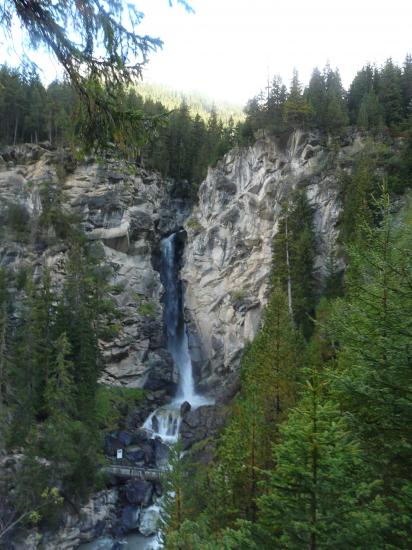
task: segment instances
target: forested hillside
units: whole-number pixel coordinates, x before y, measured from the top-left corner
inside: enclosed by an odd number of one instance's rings
[[[217,109],[195,114],[188,103],[163,105],[151,92],[128,89],[120,106],[125,119],[140,113],[145,132],[126,136],[110,127],[101,127],[110,150],[99,156],[96,142],[82,149],[85,125],[72,86],[59,81],[44,87],[35,71],[23,72],[4,66],[0,69],[0,131],[2,180],[0,282],[0,421],[3,467],[17,463],[12,476],[1,477],[0,534],[11,545],[15,520],[23,538],[28,530],[42,536],[60,528],[67,509],[79,518],[79,508],[98,490],[114,490],[117,509],[96,536],[109,532],[116,540],[142,526],[126,514],[139,514],[150,505],[158,508],[165,550],[409,549],[412,541],[412,392],[411,369],[412,335],[412,59],[408,55],[402,68],[389,60],[382,67],[364,66],[346,92],[336,69],[316,70],[305,88],[295,72],[289,90],[277,76],[265,91],[248,102],[245,122],[219,116]],[[181,440],[171,451],[163,488],[154,482],[146,486],[150,497],[139,500],[134,485],[103,474],[101,465],[114,459],[118,447],[125,448],[125,465],[153,469],[163,445],[154,427],[149,438],[142,428],[148,415],[172,403],[178,383],[173,355],[167,347],[168,319],[162,317],[166,292],[173,292],[180,311],[176,326],[188,338],[198,387],[208,395],[199,407],[180,401],[171,418],[182,422]],[[202,308],[188,307],[197,300],[208,311],[210,348],[201,338]],[[164,248],[177,233],[179,249],[165,268]],[[178,290],[167,288],[166,267],[170,268]],[[270,275],[259,271],[260,264],[270,263]],[[253,296],[247,278],[260,289]]]
[[[207,109],[198,99],[193,105],[181,96],[176,96],[173,102],[168,94],[160,94],[158,88],[154,88],[152,97],[151,88],[143,87],[141,96],[138,87],[124,94],[120,108],[125,118],[137,124],[131,134],[120,138],[116,133],[116,129],[103,127],[101,130],[107,140],[117,143],[124,141],[124,155],[148,168],[159,170],[163,176],[181,180],[188,180],[197,186],[206,175],[207,167],[214,164],[229,149],[236,144],[239,125],[239,117],[235,120],[224,108],[216,109],[212,105]],[[84,119],[78,99],[72,87],[64,82],[53,82],[45,89],[36,71],[32,70],[22,71],[2,65],[0,69],[0,143],[6,145],[21,143],[36,143],[47,140],[54,146],[70,146],[76,150],[84,143],[85,133]],[[88,142],[88,148],[93,150],[93,143]],[[112,142],[112,154],[117,150]]]
[[[320,129],[330,134],[340,134],[350,126],[375,135],[409,136],[411,130],[412,72],[412,59],[408,54],[401,68],[390,59],[381,67],[366,65],[355,77],[348,90],[343,89],[338,69],[334,70],[328,65],[323,70],[315,69],[307,86],[300,82],[295,70],[289,89],[277,75],[263,91],[249,101],[245,108],[245,121],[230,107],[215,107],[190,94],[186,97],[158,86],[143,85],[132,88],[124,95],[121,106],[124,117],[131,119],[144,116],[134,129],[130,128],[120,141],[124,142],[124,154],[146,167],[158,170],[165,176],[180,180],[185,179],[197,185],[204,179],[208,166],[212,166],[233,146],[253,144],[257,130],[264,130],[271,135],[282,136],[299,127]],[[55,145],[79,145],[87,134],[78,100],[69,83],[54,82],[45,88],[35,70],[18,70],[3,66],[0,70],[0,143],[13,144],[25,142],[34,143],[46,140]],[[105,139],[121,145],[115,129],[104,126]]]
[[[343,280],[332,264],[322,296],[315,295],[312,275],[315,246],[312,212],[303,193],[285,208],[280,230],[274,241],[274,265],[270,292],[261,330],[243,355],[240,391],[231,407],[227,424],[218,440],[213,461],[206,467],[197,461],[202,455],[202,446],[193,449],[192,458],[185,458],[188,472],[172,478],[172,489],[180,498],[168,504],[165,531],[165,548],[228,549],[377,548],[410,548],[411,480],[409,468],[411,456],[411,391],[410,368],[411,324],[411,197],[394,207],[384,184],[375,197],[367,195],[374,218],[348,209],[355,217],[355,232],[342,237],[348,268]]]
[[[149,99],[155,102],[160,103],[169,110],[178,109],[183,102],[188,104],[191,116],[199,115],[206,122],[210,114],[214,109],[217,113],[218,119],[227,124],[231,116],[236,124],[244,120],[245,114],[242,105],[233,105],[227,102],[216,102],[208,98],[203,96],[198,92],[186,92],[175,90],[167,86],[163,86],[159,84],[149,83],[143,81],[136,86],[135,91],[145,100]]]
[[[121,330],[118,321],[120,313],[116,306],[113,287],[110,283],[112,268],[102,261],[98,248],[88,243],[76,217],[68,212],[64,193],[57,182],[43,182],[40,186],[41,213],[33,219],[24,204],[14,195],[10,204],[1,203],[0,328],[0,441],[3,456],[5,449],[17,452],[18,474],[10,480],[7,476],[1,478],[0,516],[0,547],[4,541],[3,536],[16,520],[19,528],[21,519],[26,527],[34,526],[43,521],[56,528],[59,524],[64,506],[69,501],[83,502],[99,485],[98,469],[103,459],[103,431],[117,426],[118,420],[141,401],[142,391],[138,389],[104,387],[98,383],[104,366],[99,341],[112,338]],[[39,270],[41,253],[52,249],[68,253],[64,266],[65,280],[56,281],[56,272],[45,265]],[[22,252],[22,263],[15,264],[12,249]]]

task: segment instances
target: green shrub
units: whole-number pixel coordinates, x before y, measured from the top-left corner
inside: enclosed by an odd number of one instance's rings
[[[124,282],[122,283],[117,283],[111,286],[111,292],[116,295],[120,294],[124,291],[125,287],[125,283]]]
[[[99,427],[105,431],[115,431],[119,426],[120,420],[128,415],[144,398],[144,391],[139,388],[113,387],[100,385],[97,391],[96,400],[96,410]]]
[[[123,326],[119,323],[112,323],[102,327],[102,328],[99,335],[102,339],[106,341],[111,340],[116,337],[119,333],[122,327]]]
[[[187,222],[187,227],[192,230],[196,233],[201,231],[203,230],[203,226],[200,223],[196,218],[190,218]]]
[[[231,292],[231,300],[234,302],[243,302],[246,298],[246,291],[243,289],[238,289]]]
[[[156,314],[156,305],[152,302],[144,302],[139,305],[138,309],[138,313],[141,315],[154,318]]]
[[[17,203],[13,203],[8,205],[7,212],[7,225],[21,237],[30,234],[30,216],[27,210],[23,205]]]
[[[30,273],[30,269],[27,267],[21,267],[17,272],[15,276],[15,282],[17,290],[22,290],[26,285],[28,277]]]
[[[143,300],[144,296],[144,294],[135,291],[131,291],[131,293],[130,293],[134,300],[139,303]]]

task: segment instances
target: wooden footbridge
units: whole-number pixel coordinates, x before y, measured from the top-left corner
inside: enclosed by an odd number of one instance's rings
[[[116,477],[129,479],[130,478],[145,480],[150,481],[160,481],[164,476],[166,472],[165,470],[153,468],[145,468],[130,466],[122,464],[111,464],[103,467],[103,471],[107,473]]]

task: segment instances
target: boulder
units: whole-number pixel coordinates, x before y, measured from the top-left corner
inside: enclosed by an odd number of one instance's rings
[[[98,539],[92,542],[89,550],[117,550],[121,547],[117,541],[110,537],[105,536]]]
[[[159,430],[159,421],[157,416],[155,414],[152,418],[151,423],[151,428],[156,434]]]
[[[150,339],[150,350],[154,350],[161,349],[165,344],[163,333],[163,325],[160,319],[151,319],[150,317],[146,316],[143,324],[139,327],[143,338],[144,337]],[[164,353],[164,358],[163,360],[167,363],[169,359],[167,352],[163,349],[160,353]]]
[[[144,450],[142,449],[138,449],[131,451],[127,452],[125,458],[134,466],[136,466],[141,467],[145,465],[146,461],[146,454]]]
[[[149,231],[153,229],[153,216],[144,211],[133,207],[130,209],[131,223],[131,233],[133,238],[137,239],[143,233]]]
[[[223,175],[219,175],[216,177],[215,182],[215,187],[216,191],[222,191],[230,195],[234,195],[237,191],[237,187],[235,183],[228,178]]]
[[[125,486],[125,494],[127,501],[131,504],[136,505],[140,505],[146,507],[150,506],[152,504],[153,494],[153,485],[149,481],[141,480],[129,480]]]
[[[148,441],[149,437],[145,429],[139,429],[133,433],[133,440],[132,444],[134,445],[138,445],[142,443],[144,443]]]
[[[129,531],[137,530],[139,526],[140,510],[139,508],[131,506],[127,506],[122,510],[121,519],[121,525],[124,530]]]
[[[180,434],[184,450],[191,448],[194,444],[211,437],[217,434],[219,430],[223,427],[225,420],[224,408],[210,405],[205,405],[189,411],[182,417],[180,429]]]
[[[163,488],[161,483],[157,481],[155,482],[153,482],[154,492],[157,497],[162,497],[163,493]]]
[[[173,362],[169,353],[164,350],[158,350],[155,352],[150,352],[148,356],[148,366],[149,366],[146,380],[143,387],[145,389],[154,391],[162,389],[167,389],[172,395],[175,391],[177,383],[177,379]]]
[[[127,432],[123,431],[122,431],[118,433],[118,438],[120,442],[122,447],[126,447],[131,445],[133,441],[133,435]]]
[[[162,442],[161,438],[157,437],[153,441],[155,461],[157,467],[160,468],[167,466],[168,462],[169,454],[169,448],[166,444]]]
[[[104,520],[99,520],[94,523],[92,517],[86,519],[81,523],[80,531],[82,535],[86,535],[87,539],[96,538],[102,536],[105,530],[106,525]]]
[[[182,417],[191,410],[191,406],[189,402],[188,401],[184,401],[186,402],[183,402],[180,408],[180,414]]]
[[[148,466],[154,465],[155,461],[154,447],[154,443],[153,440],[149,439],[146,443],[142,444],[140,447],[144,453],[144,457],[145,465]]]
[[[38,540],[34,548],[41,548],[45,550],[73,550],[79,547],[80,543],[85,542],[93,541],[91,548],[97,550],[116,550],[116,541],[106,535],[113,527],[115,519],[115,509],[118,498],[118,494],[117,490],[106,490],[95,494],[86,505],[81,508],[79,512],[72,514],[66,511],[61,518],[61,523],[57,531],[44,531],[40,546],[38,544]],[[31,548],[30,544],[27,539],[21,547],[16,545],[16,549],[25,550]]]
[[[104,454],[108,456],[116,456],[116,453],[117,449],[124,447],[123,446],[116,433],[114,432],[115,433],[110,433],[105,435],[104,442]]]

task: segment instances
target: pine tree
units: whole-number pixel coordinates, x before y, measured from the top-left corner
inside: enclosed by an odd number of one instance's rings
[[[56,344],[56,359],[47,380],[47,386],[45,392],[45,396],[49,417],[54,416],[59,417],[58,425],[63,425],[67,423],[67,420],[75,415],[75,389],[73,377],[73,365],[68,358],[71,353],[70,345],[65,332],[58,337]]]
[[[101,364],[97,340],[99,331],[99,314],[103,313],[102,307],[105,303],[102,296],[104,288],[99,288],[96,278],[99,271],[97,267],[90,263],[86,251],[79,242],[74,242],[68,258],[66,283],[57,308],[56,330],[57,334],[66,333],[71,349],[70,359],[76,366],[74,377],[78,389],[77,400],[79,414],[83,421],[93,422],[95,413],[95,397]]]
[[[367,65],[358,72],[350,86],[348,96],[348,106],[351,124],[356,124],[358,119],[360,106],[363,99],[373,88],[376,94],[376,79],[374,69],[371,65]]]
[[[162,541],[166,548],[170,547],[169,540],[169,534],[179,532],[186,518],[185,513],[184,486],[185,486],[186,468],[184,463],[181,442],[179,441],[169,449],[169,473],[164,484],[164,491],[165,497],[162,512]]]
[[[190,146],[190,151],[189,155],[192,160],[191,171],[191,181],[194,181],[198,185],[205,178],[207,170],[208,160],[206,157],[204,145],[206,141],[206,125],[199,115],[196,116],[192,123]]]
[[[182,524],[179,530],[174,531],[170,533],[164,546],[165,550],[226,550],[229,548],[225,545],[222,545],[209,531],[206,525],[202,521],[193,522],[189,520],[185,520]]]
[[[266,108],[267,114],[266,116],[267,120],[264,126],[276,134],[283,130],[283,113],[284,107],[287,97],[287,88],[283,83],[281,77],[278,75],[273,78],[269,92]]]
[[[402,72],[401,79],[402,94],[403,110],[403,114],[404,118],[408,118],[410,114],[410,107],[412,100],[412,57],[409,53],[405,59]]]
[[[297,69],[294,69],[290,88],[288,96],[284,106],[284,122],[288,128],[295,128],[305,126],[310,117],[311,113],[310,105],[302,93],[302,86],[299,80]]]
[[[315,127],[320,128],[324,128],[325,124],[326,106],[327,99],[326,94],[326,84],[324,76],[317,67],[315,68],[312,73],[308,88],[306,89],[305,94],[311,107],[312,113],[312,122]]]
[[[259,397],[257,383],[248,388],[248,395],[240,398],[234,409],[232,418],[224,433],[219,451],[222,473],[226,479],[225,483],[226,493],[229,498],[229,505],[223,517],[227,519],[225,523],[238,517],[254,521],[256,518],[256,501],[258,494],[258,483],[259,477],[257,469],[262,463],[262,452],[264,447],[262,438],[265,428],[264,415]]]
[[[340,236],[344,243],[348,244],[362,238],[365,225],[370,225],[374,218],[372,207],[372,195],[376,188],[376,183],[374,175],[374,165],[370,156],[366,154],[360,156],[355,165],[353,176],[343,179],[343,203],[342,226]]]
[[[207,145],[209,165],[214,166],[219,159],[219,144],[221,137],[221,127],[218,120],[216,109],[212,108],[209,118],[207,126]]]
[[[262,327],[252,344],[245,352],[242,364],[242,391],[235,405],[229,422],[221,438],[219,449],[219,465],[222,475],[217,471],[223,493],[220,498],[221,506],[218,513],[220,520],[219,528],[230,525],[236,517],[256,521],[256,501],[260,493],[259,487],[261,469],[269,467],[272,462],[271,446],[276,439],[279,424],[295,401],[298,375],[298,366],[302,347],[288,310],[287,298],[276,283],[271,291],[265,312]]]
[[[269,300],[265,310],[262,327],[255,339],[251,348],[250,352],[246,353],[242,374],[245,387],[249,387],[252,382],[258,385],[257,389],[259,397],[262,401],[266,424],[268,428],[275,423],[276,419],[282,412],[287,410],[293,403],[296,395],[296,384],[298,377],[297,370],[299,351],[299,337],[293,326],[293,322],[288,309],[287,297],[280,287],[280,283],[276,280],[270,293]]]
[[[41,287],[34,292],[32,304],[31,321],[33,323],[32,332],[33,339],[30,351],[36,364],[35,368],[37,381],[36,388],[37,397],[36,404],[36,413],[41,416],[44,412],[44,407],[45,389],[49,378],[52,353],[53,339],[53,326],[55,317],[54,304],[56,297],[52,291],[51,284],[50,274],[46,268],[43,274]]]
[[[326,383],[314,368],[310,374],[306,390],[302,399],[281,427],[281,440],[274,449],[276,468],[267,472],[266,493],[259,498],[259,526],[266,538],[265,548],[279,547],[289,550],[332,548],[378,547],[379,539],[375,532],[378,520],[370,508],[362,506],[362,501],[374,488],[363,481],[364,464],[358,443],[352,436],[337,404],[328,399]]]
[[[12,350],[8,377],[12,391],[10,398],[10,403],[12,414],[12,418],[9,428],[8,438],[11,445],[23,443],[33,427],[41,400],[39,389],[42,377],[38,376],[38,366],[36,353],[32,353],[32,349],[37,350],[38,346],[37,338],[40,333],[36,330],[34,305],[36,300],[34,284],[29,276],[25,290],[25,297],[21,306],[19,324],[16,328],[12,344]]]
[[[46,138],[46,122],[45,118],[46,114],[46,91],[41,82],[38,74],[34,70],[28,75],[27,82],[27,94],[26,98],[27,104],[27,108],[23,123],[25,141],[28,141],[36,143]]]
[[[377,96],[372,88],[369,92],[364,95],[360,104],[357,121],[357,125],[362,129],[366,130],[371,129],[378,129],[382,128],[383,124],[383,118],[382,109],[380,105]]]
[[[340,369],[337,378],[338,397],[351,422],[351,428],[360,440],[373,470],[374,479],[382,481],[382,493],[387,517],[383,524],[387,548],[407,548],[412,535],[409,519],[412,513],[410,494],[412,490],[412,483],[409,466],[412,458],[412,385],[410,365],[410,355],[412,331],[410,312],[412,307],[412,265],[410,253],[411,235],[408,226],[399,228],[389,213],[389,199],[385,194],[381,204],[383,221],[378,228],[365,227],[363,241],[351,250],[349,257],[350,272],[346,280],[348,298],[340,303],[333,318],[334,336],[340,343],[339,363]]]
[[[347,126],[349,121],[345,99],[345,92],[342,85],[340,75],[338,70],[333,71],[328,65],[325,70],[326,97],[325,120],[325,127],[331,131],[336,131],[341,128]]]
[[[50,460],[41,460],[39,452],[39,442],[42,437],[37,425],[33,425],[25,442],[25,453],[19,470],[19,474],[16,479],[16,485],[14,491],[13,506],[20,516],[18,518],[18,523],[25,521],[26,525],[33,527],[37,527],[40,522],[56,529],[61,518],[63,501],[58,486],[54,484],[55,480],[50,478],[50,472],[49,468]],[[57,480],[60,485],[61,480]]]
[[[57,481],[65,482],[76,455],[80,450],[75,442],[73,431],[76,415],[76,390],[73,377],[73,365],[69,359],[71,349],[66,334],[62,332],[56,343],[56,359],[50,369],[50,373],[45,391],[45,399],[48,415],[43,427],[41,446],[42,455],[51,462],[51,470],[49,475]]]
[[[379,86],[379,99],[383,109],[384,119],[387,126],[392,127],[398,125],[402,118],[402,100],[401,77],[401,70],[395,65],[391,59],[388,59],[381,71]]]
[[[308,338],[311,333],[313,324],[311,318],[314,314],[314,309],[316,301],[315,293],[314,266],[314,261],[316,250],[316,244],[313,226],[313,209],[309,203],[305,193],[300,191],[295,193],[290,203],[286,203],[283,207],[278,229],[273,245],[273,260],[274,274],[279,280],[284,291],[288,294],[289,304],[289,309],[297,326],[301,329],[304,336]]]
[[[253,142],[255,132],[260,129],[265,127],[265,116],[264,109],[262,103],[262,98],[259,94],[248,101],[245,108],[246,118],[244,125],[242,129],[243,137],[246,141],[248,145]]]

